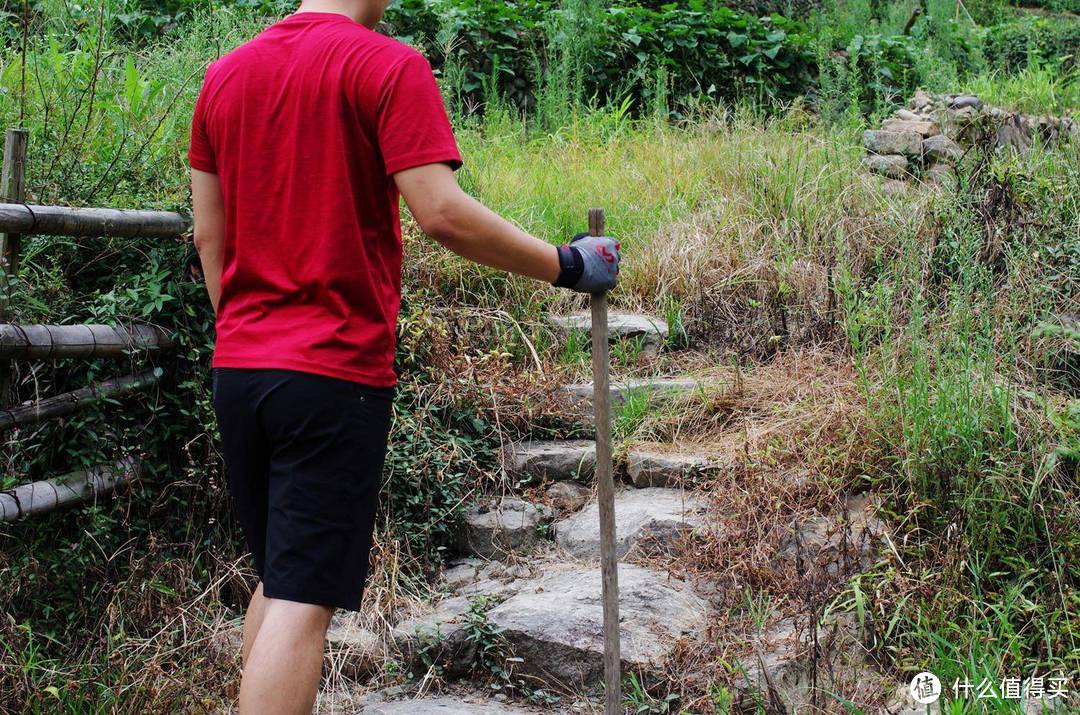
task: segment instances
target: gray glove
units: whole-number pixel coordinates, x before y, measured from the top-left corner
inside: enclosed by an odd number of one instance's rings
[[[619,241],[607,236],[591,236],[586,233],[579,233],[572,240],[570,244],[559,247],[560,273],[553,285],[585,293],[599,293],[615,288],[621,258]]]

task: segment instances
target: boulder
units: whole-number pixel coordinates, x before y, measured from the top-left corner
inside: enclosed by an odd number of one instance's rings
[[[720,471],[732,471],[740,466],[738,458],[732,455],[709,455],[701,453],[678,453],[657,451],[639,447],[628,450],[626,460],[626,473],[631,483],[637,488],[680,486]]]
[[[488,612],[488,623],[499,629],[511,652],[522,660],[517,670],[549,684],[575,689],[589,686],[602,677],[604,644],[600,570],[595,567],[572,567],[556,570],[523,586],[519,592]],[[624,674],[635,671],[647,674],[656,672],[685,639],[702,637],[708,624],[708,606],[688,585],[664,572],[624,564],[619,566],[621,656]]]
[[[570,441],[531,441],[511,444],[503,451],[503,465],[507,475],[519,483],[543,482],[565,480],[588,481],[594,474],[596,459],[595,442],[583,440]]]
[[[618,559],[629,555],[648,555],[668,551],[680,537],[694,529],[706,526],[708,506],[707,499],[696,493],[664,488],[621,489],[615,493],[616,547]],[[580,559],[599,559],[600,545],[599,512],[598,502],[594,501],[577,513],[556,523],[555,530],[558,545]]]
[[[946,136],[941,134],[925,139],[922,143],[922,152],[924,157],[932,163],[941,163],[950,164],[958,161],[964,156],[964,150],[958,143]]]
[[[931,165],[924,174],[924,179],[929,182],[938,186],[945,187],[952,186],[955,181],[956,177],[953,167],[945,163],[937,163]]]
[[[575,512],[582,508],[587,502],[591,495],[591,490],[580,484],[564,481],[554,483],[547,488],[545,494],[551,501],[556,510],[564,513]]]
[[[468,617],[471,605],[468,596],[453,596],[440,602],[431,613],[401,621],[392,631],[392,640],[403,661],[418,671],[422,671],[433,664],[438,664],[449,678],[466,674],[471,668],[477,654],[477,643],[469,638]]]
[[[909,182],[897,179],[885,179],[882,183],[881,190],[884,195],[892,197],[908,195],[911,189]]]
[[[535,504],[511,497],[483,498],[465,510],[460,546],[463,551],[485,558],[501,558],[509,554],[532,554],[541,540],[540,527],[552,521],[554,515],[547,506]]]
[[[863,134],[863,145],[869,152],[879,155],[904,155],[914,157],[919,157],[921,150],[922,135],[914,131],[865,130]]]
[[[660,345],[666,340],[668,333],[668,325],[663,319],[645,314],[611,311],[608,316],[608,326],[610,340],[629,339],[640,339],[643,344]],[[591,311],[582,311],[564,316],[548,316],[547,320],[551,325],[564,331],[579,331],[591,334]]]
[[[914,132],[923,137],[931,137],[939,134],[940,130],[937,122],[927,119],[906,120],[904,119],[889,119],[882,123],[882,130],[893,132]]]
[[[869,171],[893,179],[902,179],[910,176],[908,169],[908,161],[906,157],[898,155],[880,155],[873,154],[862,157],[862,166]]]
[[[918,122],[927,121],[928,118],[924,115],[916,113],[907,109],[901,108],[896,111],[894,115],[896,119],[904,120],[905,121]]]
[[[331,672],[338,672],[352,679],[359,679],[377,670],[387,657],[387,650],[382,640],[378,634],[361,626],[356,613],[339,612],[333,617],[326,636],[326,649],[327,666]]]

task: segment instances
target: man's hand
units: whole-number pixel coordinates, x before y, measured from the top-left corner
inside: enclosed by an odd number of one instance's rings
[[[554,285],[585,293],[599,293],[615,288],[621,258],[620,243],[611,237],[603,236],[595,237],[585,233],[580,233],[574,237],[569,245],[560,247],[559,252],[561,271]]]

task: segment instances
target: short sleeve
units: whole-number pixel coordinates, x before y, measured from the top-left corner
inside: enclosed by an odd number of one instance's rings
[[[211,173],[217,173],[216,158],[207,129],[207,112],[206,107],[208,100],[207,81],[204,81],[203,87],[196,102],[192,120],[191,137],[188,153],[188,158],[190,166],[195,169]]]
[[[394,66],[388,73],[382,88],[376,119],[376,127],[379,146],[388,176],[413,167],[435,163],[447,163],[455,170],[463,164],[443,101],[430,66],[425,58],[417,53],[411,53],[407,58]]]

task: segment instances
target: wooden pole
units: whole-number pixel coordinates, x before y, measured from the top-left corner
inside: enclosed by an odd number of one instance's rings
[[[190,217],[174,212],[101,208],[76,208],[57,206],[30,205],[18,203],[1,203],[0,208],[0,231],[42,235],[176,238],[185,233],[190,225]]]
[[[50,512],[61,507],[95,500],[100,495],[109,494],[122,484],[129,482],[138,472],[138,464],[131,458],[111,466],[104,465],[74,472],[57,478],[25,484],[4,492],[0,492],[0,522],[10,522],[29,515]]]
[[[167,333],[158,327],[144,324],[134,324],[129,327],[91,324],[85,325],[21,325],[0,324],[0,358],[45,359],[76,358],[111,358],[126,357],[137,351],[169,351],[174,345]]]
[[[0,410],[0,430],[37,423],[49,419],[64,416],[80,410],[98,399],[120,397],[128,395],[151,386],[159,380],[163,372],[161,368],[153,368],[134,375],[102,381],[81,389],[6,409]]]
[[[609,376],[610,364],[607,298],[606,293],[592,294],[590,301],[591,317],[593,383],[593,402],[596,438],[596,473],[599,507],[603,620],[604,633],[605,715],[619,715],[622,711],[621,676],[621,656],[619,622],[617,553],[615,543],[614,485],[613,480]],[[603,235],[605,228],[604,209],[594,208],[588,211],[589,234],[595,236]]]
[[[22,202],[25,198],[25,165],[29,133],[27,129],[13,127],[6,130],[2,168],[0,168],[0,198],[5,202]],[[0,232],[0,322],[7,321],[9,312],[11,285],[17,274],[21,240],[19,232]],[[6,404],[11,401],[11,376],[12,372],[10,363],[3,361],[0,365],[0,404]]]

